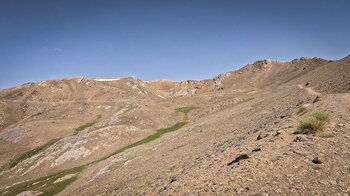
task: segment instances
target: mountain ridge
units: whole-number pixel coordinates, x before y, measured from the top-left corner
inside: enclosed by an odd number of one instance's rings
[[[143,81],[143,82],[150,83],[160,81],[179,82],[194,81],[199,82],[203,80],[211,80],[218,76],[219,75],[223,74],[237,71],[243,69],[244,67],[251,66],[258,66],[261,64],[267,64],[267,62],[286,63],[288,63],[288,62],[287,61],[283,61],[267,59],[261,59],[263,60],[258,60],[248,64],[236,70],[221,73],[217,75],[213,76],[213,78],[211,79],[206,79],[196,80],[190,79],[182,81],[175,81],[166,79],[148,80],[150,81],[142,80],[134,76],[128,76],[113,78],[91,78],[83,76],[78,76],[67,78],[54,79],[37,81],[38,82],[28,82],[18,86],[1,89],[0,90],[0,91],[3,90],[15,88],[23,86],[27,86],[34,83],[40,83],[46,81],[62,80],[67,79],[67,80],[72,79],[90,79],[100,81],[106,81],[106,82],[110,81],[114,81],[127,78],[132,78]],[[314,57],[304,57],[296,58],[292,60],[289,62],[290,63],[301,61],[312,60],[317,59],[332,62],[332,60],[327,60],[316,56]]]
[[[332,195],[338,192],[345,193],[350,181],[349,176],[338,174],[344,169],[340,166],[350,159],[340,149],[350,147],[347,141],[350,125],[348,108],[342,105],[350,105],[350,56],[336,61],[331,61],[319,58],[301,58],[288,62],[260,60],[234,71],[222,73],[210,79],[197,81],[191,80],[178,82],[167,80],[143,81],[135,77],[127,77],[110,79],[78,77],[29,83],[13,88],[0,90],[0,169],[0,193],[10,195],[25,193],[37,194],[41,193],[53,194],[52,190],[61,195],[94,195],[99,194],[134,195],[138,194],[149,195],[219,194],[227,195],[260,193],[264,191],[272,195],[305,194],[319,194],[321,190]],[[334,137],[324,138],[315,135],[294,135],[297,123],[303,117],[298,113],[301,107],[310,112],[324,110],[332,114],[331,122],[326,131]],[[322,177],[340,185],[337,189],[330,189],[326,186],[313,185],[312,181]],[[320,157],[324,169],[315,174],[311,161],[314,157]],[[248,161],[231,162],[240,154],[246,154]],[[164,132],[165,134],[147,142],[155,134]],[[61,182],[66,184],[62,189],[57,189]],[[303,141],[295,141],[299,136]],[[277,174],[280,180],[274,180]],[[174,132],[167,133],[168,128]],[[303,188],[302,183],[309,185]],[[275,176],[274,167],[278,172]]]

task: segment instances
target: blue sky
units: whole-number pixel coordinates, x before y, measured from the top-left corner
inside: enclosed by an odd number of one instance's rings
[[[0,0],[0,88],[7,88],[30,82],[43,80],[81,76],[110,78],[132,76],[145,80],[168,79],[173,80],[202,79],[211,78],[218,73],[234,70],[259,59],[273,59],[287,61],[304,56],[317,56],[329,59],[338,59],[350,54],[350,1],[346,0],[233,0],[138,0],[69,0]]]

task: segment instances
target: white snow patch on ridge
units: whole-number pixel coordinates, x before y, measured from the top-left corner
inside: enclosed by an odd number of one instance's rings
[[[111,78],[96,78],[93,80],[98,81],[116,81],[122,79],[120,78],[113,78],[115,79]]]

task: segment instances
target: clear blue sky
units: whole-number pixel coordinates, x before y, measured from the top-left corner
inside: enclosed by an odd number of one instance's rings
[[[329,59],[338,59],[350,54],[350,0],[344,0],[209,0],[122,0],[0,0],[0,88],[7,88],[29,82],[51,79],[80,76],[109,78],[113,77],[134,76],[144,80],[166,79],[177,80],[212,78],[216,74],[237,69],[256,60],[268,58],[287,61],[304,56],[317,56]]]

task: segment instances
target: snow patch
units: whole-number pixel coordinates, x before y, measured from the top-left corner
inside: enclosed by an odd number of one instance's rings
[[[113,78],[115,79],[111,78],[97,78],[93,80],[98,81],[117,81],[121,79],[122,78]]]

